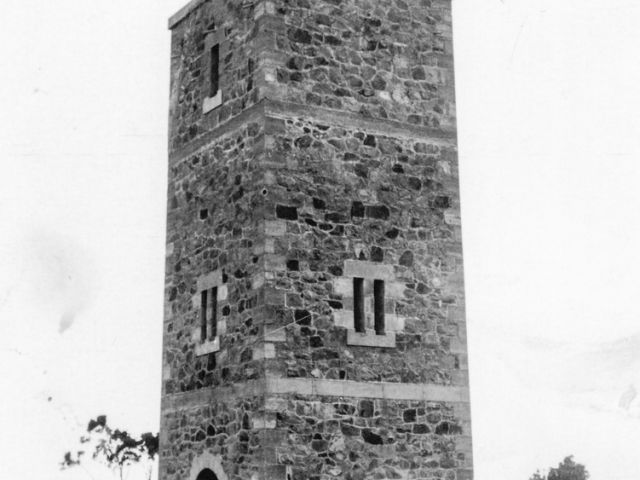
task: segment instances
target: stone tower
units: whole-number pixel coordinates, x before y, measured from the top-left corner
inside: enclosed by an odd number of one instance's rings
[[[167,247],[160,465],[160,480],[472,479],[472,459],[460,218],[450,0],[194,0],[170,19],[172,39]]]

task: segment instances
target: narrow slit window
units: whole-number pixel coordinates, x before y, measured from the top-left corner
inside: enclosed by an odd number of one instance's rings
[[[217,335],[217,312],[218,308],[217,293],[218,287],[213,287],[212,289],[201,291],[201,341],[205,342],[208,340],[213,340]]]
[[[210,302],[210,323],[211,329],[210,338],[213,339],[217,336],[217,320],[218,300],[217,302],[218,287],[212,287],[210,294],[211,299]]]
[[[215,97],[219,90],[219,43],[210,48],[210,86],[209,97]]]
[[[201,291],[201,341],[206,341],[207,337],[207,306],[208,294],[207,290]]]
[[[364,278],[353,278],[353,291],[354,313],[354,331],[363,333],[366,331],[365,324],[365,309],[364,304],[365,300],[364,295]]]
[[[374,326],[376,334],[381,335],[385,335],[385,284],[383,280],[374,280]]]

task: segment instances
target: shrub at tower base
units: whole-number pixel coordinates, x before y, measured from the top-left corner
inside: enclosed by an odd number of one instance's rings
[[[568,456],[559,464],[557,468],[551,468],[545,476],[538,470],[529,480],[586,480],[589,478],[589,474],[584,465],[577,463],[573,460],[573,456]]]
[[[152,478],[153,466],[156,459],[158,450],[158,434],[144,433],[136,437],[123,430],[113,428],[108,425],[106,416],[102,415],[89,421],[86,434],[80,437],[81,449],[66,452],[60,465],[62,469],[81,466],[88,454],[94,460],[116,472],[121,479],[125,478],[124,473],[128,468],[134,465],[141,465],[147,473],[147,478]]]

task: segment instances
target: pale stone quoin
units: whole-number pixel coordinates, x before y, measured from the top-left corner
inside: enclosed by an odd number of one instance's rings
[[[471,480],[473,472],[453,67],[451,0],[193,0],[171,18],[171,65],[165,299],[159,480],[363,480],[368,479]]]

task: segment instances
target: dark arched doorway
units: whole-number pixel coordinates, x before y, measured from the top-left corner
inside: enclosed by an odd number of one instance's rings
[[[218,480],[218,478],[213,471],[207,468],[205,468],[200,472],[196,478],[196,480]]]

